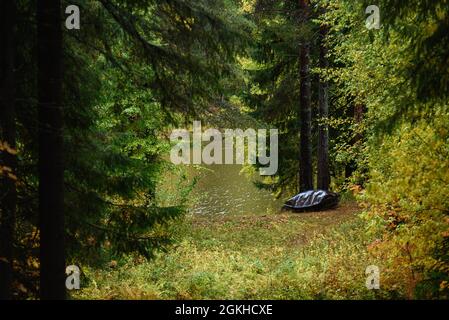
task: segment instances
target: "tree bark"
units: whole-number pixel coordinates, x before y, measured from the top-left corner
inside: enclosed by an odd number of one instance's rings
[[[37,0],[38,53],[38,100],[39,122],[39,207],[40,229],[40,287],[41,299],[65,299],[66,294],[65,283],[64,215],[63,206],[63,138],[62,134],[63,126],[62,99],[62,43],[61,14],[61,0]]]
[[[312,166],[311,126],[311,89],[310,66],[310,42],[304,39],[300,46],[299,60],[300,68],[300,119],[301,123],[300,136],[300,162],[299,183],[300,191],[305,191],[313,189]],[[300,23],[307,24],[309,21],[310,8],[308,0],[300,0],[299,3],[302,18]]]
[[[0,59],[0,142],[6,143],[11,150],[1,152],[0,166],[8,168],[10,174],[2,174],[0,169],[0,284],[0,300],[8,300],[12,299],[13,262],[13,248],[15,225],[15,221],[17,198],[15,180],[17,164],[17,160],[13,150],[16,148],[15,104],[15,67],[14,63],[15,51],[16,11],[15,4],[15,0],[3,0],[0,5],[0,42],[1,46]]]
[[[329,110],[328,87],[328,82],[320,77],[319,86],[319,93],[318,114],[320,121],[318,130],[317,167],[317,188],[323,190],[329,190],[330,181],[329,162],[329,140],[328,125],[327,123]],[[328,68],[329,64],[327,57],[327,53],[328,51],[325,42],[328,31],[327,26],[321,26],[320,31],[320,68],[324,70]]]

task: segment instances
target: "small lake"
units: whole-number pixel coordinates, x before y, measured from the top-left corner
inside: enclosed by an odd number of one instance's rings
[[[218,215],[239,214],[258,213],[262,214],[278,212],[283,204],[282,200],[276,199],[269,191],[258,189],[251,180],[245,174],[241,173],[242,165],[204,165],[202,170],[193,169],[198,177],[198,181],[193,191],[193,195],[196,200],[190,211],[194,214],[207,214]]]

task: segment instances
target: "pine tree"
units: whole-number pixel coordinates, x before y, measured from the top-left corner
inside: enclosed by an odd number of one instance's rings
[[[329,105],[328,84],[327,80],[322,75],[319,80],[318,91],[318,120],[319,118],[318,131],[317,158],[317,188],[323,190],[328,190],[330,182],[329,159],[329,136],[328,125]],[[328,52],[326,42],[326,38],[328,31],[328,27],[325,25],[320,26],[319,53],[319,66],[322,71],[326,72],[329,66],[328,58],[327,56]]]
[[[19,17],[17,36],[17,73],[16,128],[19,156],[17,166],[17,240],[7,239],[9,234],[1,232],[4,248],[15,246],[16,280],[28,290],[15,293],[20,295],[38,297],[35,264],[39,266],[36,229],[41,226],[41,298],[63,298],[65,293],[64,250],[68,259],[83,263],[99,262],[113,255],[136,253],[149,258],[158,250],[166,250],[173,238],[167,227],[185,213],[185,204],[191,185],[179,174],[179,196],[169,204],[161,204],[157,189],[163,174],[174,170],[164,158],[168,145],[166,135],[172,127],[201,113],[215,104],[227,79],[232,79],[235,71],[236,54],[244,50],[248,39],[244,36],[249,26],[238,14],[233,2],[223,1],[106,1],[102,3],[79,2],[82,24],[80,30],[60,30],[63,14],[58,1],[39,1],[37,9],[30,1],[17,1]],[[13,224],[6,222],[1,227],[12,228]]]
[[[318,90],[312,87],[312,62],[316,60],[316,40],[314,34],[316,27],[311,19],[315,14],[308,1],[279,1],[261,0],[256,2],[253,17],[257,24],[257,30],[255,34],[256,42],[252,57],[257,64],[257,68],[253,67],[249,70],[253,85],[245,98],[254,111],[253,115],[262,121],[280,129],[279,144],[279,169],[277,179],[269,179],[260,187],[265,187],[277,192],[295,192],[313,189],[312,124],[312,101],[315,97]]]

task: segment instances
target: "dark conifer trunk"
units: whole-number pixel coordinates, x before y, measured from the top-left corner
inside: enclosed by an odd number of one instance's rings
[[[313,189],[312,167],[311,125],[311,88],[310,65],[310,44],[308,40],[303,40],[300,46],[299,65],[300,63],[300,118],[301,123],[300,136],[300,162],[299,183],[300,191],[304,191]],[[309,21],[310,9],[309,0],[300,0],[299,4],[301,11],[301,23],[306,25]]]
[[[0,151],[0,166],[9,171],[0,172],[0,300],[7,300],[12,299],[12,291],[11,287],[13,276],[12,262],[13,258],[13,248],[15,224],[16,206],[17,199],[15,181],[17,162],[14,150],[16,146],[15,105],[15,68],[14,64],[16,19],[15,0],[2,0],[0,7],[0,142],[6,145],[7,150]]]
[[[63,125],[62,102],[62,40],[61,17],[61,0],[37,0],[38,51],[38,98],[39,120],[39,206],[40,228],[40,290],[42,299],[64,299],[66,294],[65,287],[65,261],[64,238],[63,187],[63,138],[62,133]]]
[[[330,183],[329,160],[329,137],[327,120],[329,111],[328,88],[328,82],[320,77],[319,86],[318,116],[320,120],[318,131],[317,166],[317,189],[328,190]],[[327,57],[327,48],[325,43],[328,29],[325,25],[320,28],[320,68],[327,69],[329,65]]]

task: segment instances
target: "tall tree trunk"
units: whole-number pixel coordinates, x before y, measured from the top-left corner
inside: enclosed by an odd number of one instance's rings
[[[66,295],[65,282],[64,216],[63,207],[63,140],[62,133],[63,125],[62,102],[62,40],[61,17],[61,0],[37,0],[38,50],[38,99],[39,121],[39,206],[40,228],[40,283],[41,299],[64,299]]]
[[[304,191],[313,189],[312,167],[311,125],[311,89],[310,66],[310,45],[309,40],[303,40],[300,46],[300,53],[299,57],[300,69],[300,119],[301,123],[300,136],[300,162],[299,183],[300,191]],[[309,0],[299,0],[299,3],[301,11],[301,21],[305,26],[309,21],[310,9]]]
[[[0,173],[0,300],[7,300],[12,299],[12,290],[11,286],[13,277],[12,259],[13,261],[13,245],[15,225],[16,205],[17,200],[16,191],[15,180],[17,161],[14,151],[16,144],[15,109],[15,70],[14,64],[15,50],[15,33],[16,15],[15,0],[2,0],[0,7],[0,42],[1,46],[0,57],[0,141],[7,144],[11,150],[1,152],[0,166],[8,168],[10,175]]]
[[[319,95],[318,114],[320,121],[318,132],[317,165],[317,189],[328,190],[330,182],[329,161],[329,140],[328,125],[327,123],[329,110],[328,89],[328,82],[320,77],[319,86]],[[327,57],[327,53],[328,51],[325,43],[328,30],[327,26],[321,26],[320,31],[320,68],[327,69],[329,65]]]

